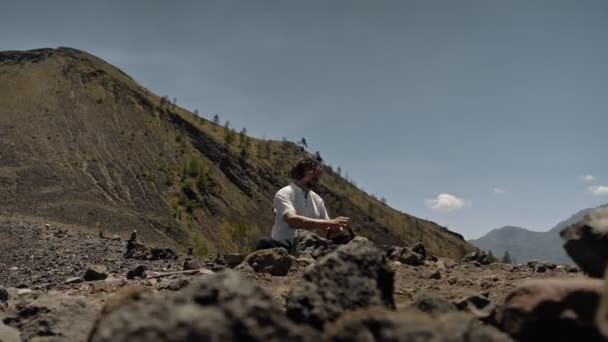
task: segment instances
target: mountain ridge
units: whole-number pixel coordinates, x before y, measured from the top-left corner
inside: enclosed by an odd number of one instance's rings
[[[490,250],[497,257],[502,257],[506,251],[518,262],[524,262],[534,259],[564,264],[572,264],[573,262],[564,250],[562,246],[562,242],[559,234],[562,229],[582,219],[589,211],[599,208],[608,207],[608,203],[592,208],[582,209],[556,225],[547,231],[532,231],[523,227],[511,226],[505,226],[493,229],[483,236],[477,239],[472,239],[468,241],[479,248],[487,251]]]

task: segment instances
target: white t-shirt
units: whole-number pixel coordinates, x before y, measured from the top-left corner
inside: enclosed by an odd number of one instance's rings
[[[291,228],[285,220],[284,217],[287,212],[292,212],[297,215],[315,219],[329,219],[329,217],[322,198],[312,190],[305,192],[293,182],[291,184],[279,190],[275,195],[273,205],[275,214],[275,218],[271,236],[274,240],[281,241],[287,241],[292,242],[295,235],[295,229]]]

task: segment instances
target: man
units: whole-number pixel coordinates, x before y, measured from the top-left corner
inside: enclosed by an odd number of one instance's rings
[[[275,218],[270,239],[266,237],[258,241],[257,249],[280,247],[291,249],[295,235],[295,229],[301,229],[311,231],[323,237],[327,237],[336,243],[347,243],[352,237],[352,231],[350,227],[350,217],[339,217],[330,219],[322,198],[312,190],[317,186],[322,175],[321,163],[313,157],[307,157],[298,161],[293,167],[290,172],[292,183],[278,191],[275,196],[273,204],[275,214]]]

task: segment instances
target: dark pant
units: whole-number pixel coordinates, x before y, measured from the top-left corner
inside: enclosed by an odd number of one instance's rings
[[[284,248],[289,252],[291,252],[292,247],[292,243],[288,241],[281,241],[275,240],[270,237],[266,236],[265,236],[258,240],[258,241],[256,245],[256,250],[259,250],[275,248]]]

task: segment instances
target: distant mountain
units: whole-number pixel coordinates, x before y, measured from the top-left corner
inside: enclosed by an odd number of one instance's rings
[[[479,239],[469,240],[470,243],[486,251],[490,250],[495,256],[501,258],[507,250],[510,255],[515,261],[520,263],[535,259],[562,264],[568,264],[573,263],[562,247],[562,242],[559,234],[562,229],[580,220],[589,212],[596,208],[589,208],[580,211],[561,222],[546,232],[538,232],[519,227],[510,226],[494,229]],[[599,207],[597,208],[608,207],[608,203]]]

